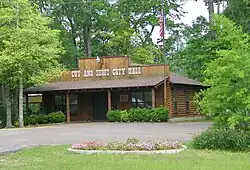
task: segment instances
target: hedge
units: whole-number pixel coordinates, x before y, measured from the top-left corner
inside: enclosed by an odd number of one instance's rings
[[[195,149],[201,149],[220,150],[241,151],[250,151],[250,132],[246,132],[229,129],[219,129],[211,128],[194,137],[191,143],[192,147]]]
[[[157,108],[148,109],[146,108],[133,108],[129,110],[113,110],[107,113],[107,117],[108,121],[113,122],[167,122],[169,117],[168,118],[169,113],[168,109],[167,109],[163,107],[159,107]]]
[[[30,125],[40,124],[55,123],[60,123],[65,121],[65,115],[61,112],[53,112],[47,115],[45,114],[40,114],[38,115],[32,114],[28,116],[25,116],[24,119],[24,124],[25,126]]]

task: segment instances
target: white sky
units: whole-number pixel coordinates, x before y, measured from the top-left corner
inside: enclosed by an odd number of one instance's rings
[[[181,19],[181,23],[182,22],[186,24],[191,25],[194,20],[199,16],[201,15],[208,19],[209,15],[208,14],[207,7],[206,7],[204,2],[200,0],[196,2],[192,0],[187,0],[187,1],[183,6],[183,10],[186,12],[185,16]],[[159,38],[160,38],[159,33],[159,26],[156,26],[154,30],[152,36],[153,42],[156,43],[158,37]],[[167,28],[167,25],[166,26]]]

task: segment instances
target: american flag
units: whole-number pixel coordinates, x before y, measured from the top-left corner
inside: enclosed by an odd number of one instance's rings
[[[164,28],[165,30],[164,25],[164,17],[165,16],[161,15],[159,21],[160,28],[160,32],[158,33],[160,33],[160,37],[164,38],[164,31],[165,33]]]

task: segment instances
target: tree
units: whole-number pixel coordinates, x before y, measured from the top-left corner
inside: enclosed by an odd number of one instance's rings
[[[145,46],[153,44],[151,36],[155,27],[158,25],[159,18],[162,7],[162,0],[155,0],[151,1],[143,0],[132,1],[126,0],[120,0],[110,4],[108,0],[100,0],[96,1],[90,0],[86,1],[74,0],[57,0],[53,1],[37,0],[30,0],[39,5],[39,11],[44,14],[45,14],[53,19],[52,27],[62,30],[61,39],[67,52],[62,61],[69,67],[72,67],[71,62],[76,64],[76,60],[85,50],[85,57],[87,57],[86,50],[88,46],[91,47],[91,56],[116,55],[128,55],[131,48],[139,46]],[[178,20],[183,13],[180,5],[174,0],[167,0],[163,10],[168,14],[167,21],[167,29],[170,30],[179,26],[173,22],[174,20]],[[89,24],[90,33],[87,37],[91,37],[87,46],[83,34],[85,23]],[[77,56],[74,59],[69,56],[73,56]]]
[[[243,33],[242,29],[237,27],[233,22],[223,16],[217,15],[214,17],[215,23],[213,29],[216,33],[218,41],[230,44],[230,48],[220,49],[216,51],[218,58],[210,62],[205,70],[205,74],[207,78],[205,83],[212,86],[201,93],[202,98],[199,105],[203,113],[204,113],[215,118],[217,125],[224,127],[234,127],[232,128],[240,127],[248,121],[250,122],[249,114],[250,108],[250,100],[249,95],[250,89],[249,85],[250,79],[250,39],[247,34]]]
[[[228,4],[223,14],[243,28],[243,31],[250,33],[250,4],[249,0],[228,0]]]
[[[171,68],[176,72],[180,72],[186,75],[191,78],[201,81],[203,81],[204,76],[203,73],[207,63],[216,58],[215,51],[219,48],[217,43],[211,43],[216,41],[214,41],[209,39],[208,32],[209,34],[209,23],[204,17],[200,16],[192,23],[192,26],[187,26],[182,30],[181,31],[182,37],[186,43],[180,50],[175,53],[172,54],[173,59],[171,62]]]
[[[150,45],[149,45],[145,47],[140,46],[135,48],[131,50],[130,55],[132,59],[133,62],[140,64],[148,64],[159,63],[163,63],[163,54],[161,50],[154,46]]]
[[[7,30],[6,32],[2,32],[2,34],[6,33],[6,35],[2,41],[1,40],[3,48],[0,54],[0,72],[1,78],[5,80],[5,85],[9,88],[19,88],[19,121],[20,127],[23,127],[23,85],[39,84],[52,78],[60,74],[62,66],[57,61],[59,57],[63,52],[59,38],[59,30],[52,30],[49,26],[50,20],[46,17],[41,16],[34,7],[31,6],[27,0],[16,0],[11,2],[7,1],[3,2],[4,8],[1,8],[1,13],[4,19],[0,21],[1,23],[1,30]]]
[[[92,49],[92,43],[97,40],[95,37],[104,32],[112,32],[106,29],[110,26],[111,19],[109,15],[112,15],[112,11],[110,7],[110,3],[106,0],[57,0],[53,1],[37,0],[31,0],[31,2],[39,5],[39,12],[48,16],[53,19],[52,28],[62,30],[60,37],[66,50],[66,54],[63,58],[63,62],[68,68],[77,67],[77,61],[79,56],[91,57],[94,50],[94,54],[96,49]]]

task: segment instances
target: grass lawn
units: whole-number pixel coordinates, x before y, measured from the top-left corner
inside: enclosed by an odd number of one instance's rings
[[[210,170],[250,170],[250,153],[236,153],[213,151],[205,151],[189,150],[173,155],[147,155],[142,156],[134,155],[81,155],[67,152],[66,150],[67,146],[46,146],[23,150],[24,151],[6,155],[0,155],[0,169],[9,170],[9,169],[22,170],[37,170],[41,169],[48,170],[111,170],[165,170]]]

